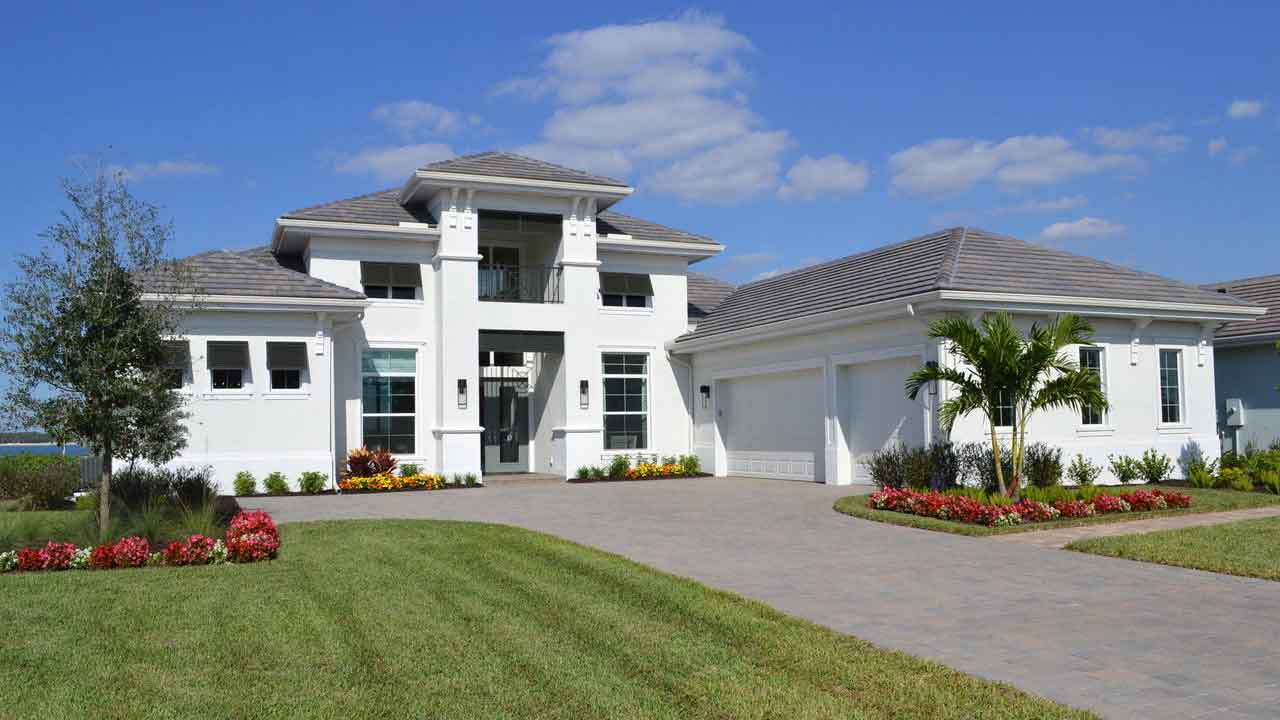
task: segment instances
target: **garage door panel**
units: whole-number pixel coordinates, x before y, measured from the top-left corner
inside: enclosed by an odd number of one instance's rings
[[[819,475],[819,464],[824,444],[823,429],[826,410],[823,395],[823,384],[821,371],[799,371],[746,377],[725,381],[720,395],[728,468],[730,474],[814,481]]]
[[[900,443],[910,447],[922,446],[924,442],[924,410],[921,404],[906,397],[904,386],[907,377],[919,367],[920,361],[915,357],[886,360],[850,366],[844,369],[841,380],[845,387],[848,404],[843,412],[855,482],[870,482],[864,463],[876,451]]]

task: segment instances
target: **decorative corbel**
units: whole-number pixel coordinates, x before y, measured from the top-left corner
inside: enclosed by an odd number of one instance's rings
[[[457,228],[457,209],[459,188],[455,187],[450,187],[450,196],[448,212],[449,218],[449,224],[451,228]]]
[[[328,314],[322,311],[316,313],[316,325],[313,344],[313,354],[317,356],[324,356],[325,337],[328,325]]]
[[[1210,345],[1210,341],[1217,326],[1217,322],[1206,322],[1201,324],[1201,331],[1199,340],[1197,346],[1197,365],[1203,367],[1206,363]]]
[[[1151,318],[1147,317],[1141,317],[1133,319],[1133,327],[1130,344],[1130,365],[1139,365],[1140,355],[1141,332],[1150,325]]]
[[[571,209],[568,217],[566,221],[568,235],[575,238],[579,233],[578,220],[579,222],[579,208],[582,204],[583,198],[580,196],[573,196],[571,203]]]
[[[470,230],[475,224],[475,213],[473,203],[474,193],[474,189],[468,188],[465,195],[464,222],[464,229]]]

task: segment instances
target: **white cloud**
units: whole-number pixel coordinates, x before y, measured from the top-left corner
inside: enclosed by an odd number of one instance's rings
[[[163,160],[150,163],[145,162],[137,163],[127,166],[111,166],[110,172],[117,174],[125,180],[131,182],[138,182],[151,178],[161,177],[204,176],[217,174],[220,170],[217,166],[208,163],[178,160]]]
[[[1136,150],[1149,150],[1162,153],[1178,152],[1185,148],[1188,138],[1184,135],[1171,132],[1172,126],[1169,122],[1160,122],[1138,127],[1125,129],[1101,127],[1090,128],[1085,131],[1097,145],[1115,151],[1126,152]]]
[[[371,113],[371,117],[408,137],[419,135],[452,135],[477,119],[432,103],[416,100],[403,100],[377,106]]]
[[[1264,109],[1265,105],[1264,101],[1255,99],[1239,99],[1232,102],[1229,106],[1227,113],[1230,118],[1235,119],[1253,118],[1261,115]]]
[[[1054,223],[1043,230],[1040,235],[1042,239],[1055,241],[1092,238],[1116,235],[1126,231],[1127,227],[1096,217],[1083,217],[1075,221]]]
[[[615,102],[565,108],[556,111],[545,127],[544,133],[548,141],[562,145],[620,149],[640,158],[668,158],[741,137],[761,123],[751,110],[722,99],[693,94],[675,94],[650,96]]]
[[[790,142],[789,135],[784,131],[752,133],[678,161],[657,172],[649,182],[656,191],[677,195],[685,200],[719,204],[729,204],[777,187],[780,168],[779,156]]]
[[[1209,156],[1216,156],[1223,152],[1228,146],[1228,140],[1224,137],[1219,137],[1208,140],[1207,149]]]
[[[1082,207],[1088,204],[1088,198],[1082,194],[1043,200],[1031,200],[1016,204],[992,209],[987,213],[996,216],[1027,213],[1061,211]]]
[[[336,172],[346,174],[370,174],[381,180],[403,180],[416,169],[428,163],[453,157],[454,153],[448,145],[437,143],[425,143],[412,145],[369,148],[342,159],[335,164]]]
[[[1092,154],[1075,149],[1069,140],[1059,136],[1013,136],[998,143],[971,139],[936,139],[893,154],[889,160],[894,190],[913,194],[938,195],[965,191],[986,180],[994,180],[1006,188],[1015,189],[1020,187],[1055,183],[1078,176],[1114,169],[1140,167],[1141,161],[1133,154]]]
[[[813,199],[822,194],[839,195],[855,194],[864,191],[870,179],[870,171],[865,163],[855,163],[838,154],[830,154],[821,158],[816,158],[806,155],[800,158],[786,174],[786,182],[779,190],[779,195],[785,198]]]

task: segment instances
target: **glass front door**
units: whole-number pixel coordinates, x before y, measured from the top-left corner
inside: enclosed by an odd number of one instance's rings
[[[483,395],[480,410],[480,423],[483,428],[482,469],[487,473],[528,472],[528,381],[524,378],[482,378]]]

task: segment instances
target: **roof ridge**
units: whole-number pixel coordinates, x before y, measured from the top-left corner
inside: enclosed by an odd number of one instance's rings
[[[435,161],[421,166],[417,169],[422,170],[434,169],[448,172],[450,164],[489,157],[500,157],[513,158],[538,165],[545,169],[568,173],[590,179],[599,184],[615,184],[622,187],[630,187],[629,183],[619,179],[569,166],[551,162],[543,159],[507,150],[489,150]],[[474,175],[478,173],[461,170],[452,170],[460,174]]]
[[[940,266],[936,283],[940,289],[950,287],[954,284],[960,258],[968,231],[968,226],[959,227],[960,237],[952,243]],[[958,228],[949,228],[945,232],[953,236]]]
[[[738,290],[751,286],[757,286],[787,278],[799,273],[811,271],[853,259],[889,251],[914,243],[933,239],[949,233],[951,229],[924,234],[886,245],[880,246],[845,256],[793,269],[771,277],[753,280],[738,286]]]
[[[1211,288],[1216,289],[1220,287],[1229,287],[1236,284],[1254,282],[1264,280],[1280,280],[1280,273],[1270,273],[1261,275],[1245,277],[1217,282],[1205,283],[1199,286],[1203,288]]]

